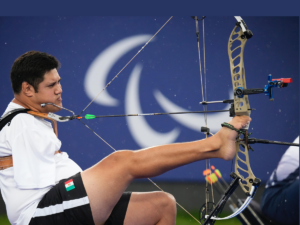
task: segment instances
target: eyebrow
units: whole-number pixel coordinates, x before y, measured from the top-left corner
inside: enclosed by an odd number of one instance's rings
[[[51,86],[57,83],[56,81],[54,82],[53,82],[47,85],[47,86]],[[62,78],[61,78],[57,81],[60,82]]]

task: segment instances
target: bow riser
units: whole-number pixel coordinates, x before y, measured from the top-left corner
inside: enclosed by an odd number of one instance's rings
[[[216,220],[222,220],[229,219],[238,215],[248,206],[254,196],[260,181],[260,180],[255,177],[250,167],[248,151],[249,150],[248,139],[248,134],[247,130],[250,124],[244,127],[245,132],[239,135],[236,141],[235,173],[233,173],[234,180],[234,184],[232,183],[222,198],[210,214],[205,216],[206,220],[203,224],[214,224]],[[245,45],[247,41],[247,38],[251,38],[253,34],[247,27],[241,17],[236,17],[238,22],[232,31],[229,38],[228,45],[228,51],[233,89],[233,94],[237,88],[246,89],[246,84],[244,62],[244,57],[243,59]],[[227,200],[235,190],[238,183],[248,197],[242,206],[233,214],[223,218],[219,218],[218,216],[221,212]],[[243,115],[250,116],[250,106],[247,94],[242,96],[234,96],[233,111],[232,116],[241,116]],[[244,149],[244,152],[240,147],[241,145]],[[246,174],[245,177],[241,174]]]
[[[237,24],[231,33],[229,38],[228,47],[228,52],[230,64],[231,76],[232,80],[233,90],[234,91],[238,88],[248,89],[246,87],[245,71],[243,55],[244,55],[244,50],[247,40],[246,36],[241,28]],[[249,195],[253,183],[256,179],[251,169],[249,161],[249,157],[248,150],[249,152],[248,144],[243,142],[239,137],[236,143],[235,171],[236,174],[241,177],[242,181],[240,182],[240,186],[247,195]],[[248,96],[244,95],[243,97],[234,96],[234,111],[237,116],[244,115],[250,116],[250,106]],[[245,160],[241,159],[238,155],[242,156],[243,154]],[[243,171],[247,176],[244,176],[239,172]],[[244,152],[240,147],[240,144],[244,148]],[[248,126],[244,129],[248,129],[249,125]],[[245,136],[246,140],[247,140],[246,134]]]

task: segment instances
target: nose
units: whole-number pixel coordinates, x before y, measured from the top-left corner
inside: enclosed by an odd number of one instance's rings
[[[60,83],[57,85],[56,91],[55,89],[55,94],[61,94],[62,92],[62,87]]]

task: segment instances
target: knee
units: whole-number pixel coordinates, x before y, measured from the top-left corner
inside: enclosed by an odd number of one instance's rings
[[[142,166],[140,158],[136,155],[134,151],[128,150],[121,150],[113,153],[104,159],[107,160],[107,166],[108,164],[111,168],[114,167],[118,170],[120,170],[120,173],[130,176],[133,179],[144,178],[146,177],[141,167]]]
[[[133,152],[128,150],[121,150],[114,152],[105,158],[111,162],[109,163],[119,164],[123,164],[131,158],[133,154]]]
[[[160,203],[162,204],[160,204],[163,210],[167,210],[169,213],[176,214],[176,202],[175,198],[172,194],[165,192],[160,192],[160,197],[159,195]]]
[[[131,168],[130,162],[133,155],[133,152],[128,150],[123,150],[121,151],[117,151],[111,154],[105,158],[98,164],[101,167],[105,166],[104,167],[114,171],[121,174],[126,175],[130,175],[130,166]]]

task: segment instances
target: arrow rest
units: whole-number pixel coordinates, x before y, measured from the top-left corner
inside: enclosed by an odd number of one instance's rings
[[[230,117],[235,117],[235,114],[234,103],[231,103],[230,110],[229,108],[229,112],[230,116],[229,114]]]

